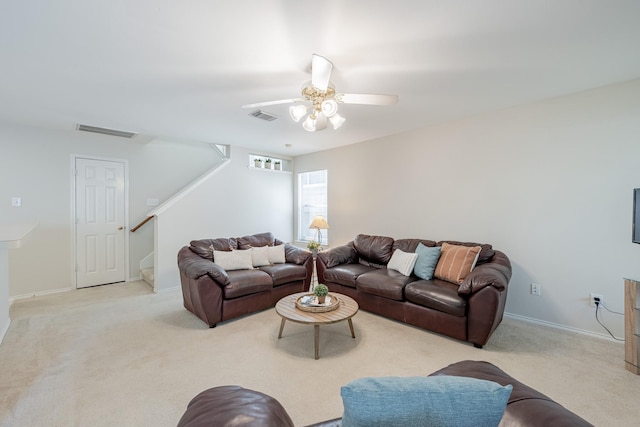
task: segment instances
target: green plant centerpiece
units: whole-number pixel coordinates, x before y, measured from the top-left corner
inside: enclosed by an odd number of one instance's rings
[[[327,286],[323,284],[319,284],[314,287],[313,292],[316,297],[317,297],[318,301],[319,304],[323,304],[325,303],[325,299],[327,295],[329,292],[329,290]]]
[[[320,242],[314,241],[316,240],[312,240],[308,242],[307,247],[308,249],[314,253],[314,256],[320,250],[321,246]]]

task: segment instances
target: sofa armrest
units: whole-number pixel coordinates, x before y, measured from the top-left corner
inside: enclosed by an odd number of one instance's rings
[[[514,378],[490,362],[466,360],[454,363],[431,374],[430,376],[445,375],[468,377],[495,382],[503,386],[510,384],[513,388],[507,404],[505,413],[500,424],[501,427],[522,426],[576,426],[585,427],[593,425],[562,406],[547,396]]]
[[[473,294],[488,286],[492,286],[499,291],[505,290],[512,275],[512,270],[510,261],[506,255],[497,250],[491,260],[475,267],[459,287],[458,294]]]
[[[227,272],[217,264],[209,260],[203,258],[196,254],[188,247],[183,247],[178,254],[178,266],[180,271],[187,277],[193,279],[197,279],[202,276],[208,275],[217,283],[221,286],[227,286],[230,282]]]
[[[312,258],[312,253],[306,250],[293,245],[289,243],[285,243],[285,259],[287,263],[292,263],[298,265],[302,265],[306,263],[311,256]]]
[[[357,263],[359,259],[358,254],[354,247],[352,241],[350,243],[329,249],[318,253],[318,256],[324,264],[327,269],[342,264],[348,264]]]

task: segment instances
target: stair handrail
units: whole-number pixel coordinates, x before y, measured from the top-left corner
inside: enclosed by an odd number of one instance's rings
[[[137,225],[130,230],[131,232],[135,232],[153,218],[156,215],[150,215],[152,216],[148,216],[142,221]]]
[[[225,165],[230,161],[230,148],[228,145],[218,144],[209,144],[213,150],[217,153],[222,160],[222,163],[215,168],[206,172],[194,181],[178,192],[167,201],[150,212],[144,220],[130,230],[132,233],[136,231],[152,219],[157,214],[162,212],[176,200],[179,199],[190,192],[193,188],[213,172]]]

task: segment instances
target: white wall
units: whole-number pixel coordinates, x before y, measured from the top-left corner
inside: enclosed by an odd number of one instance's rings
[[[623,312],[623,277],[640,278],[640,245],[631,243],[632,189],[640,185],[640,80],[510,109],[296,158],[296,172],[327,168],[329,175],[329,200],[330,246],[346,243],[359,233],[388,235],[397,238],[413,237],[488,242],[511,257],[514,273],[509,288],[506,312],[596,334],[606,333],[596,322],[587,298],[591,292],[603,294],[606,304],[613,310]],[[605,322],[618,338],[624,334],[622,316],[603,313]],[[542,297],[531,296],[529,287],[532,282],[542,284]]]
[[[291,241],[293,193],[292,173],[288,172],[248,168],[249,151],[238,147],[232,147],[231,160],[206,181],[189,193],[174,206],[161,214],[155,220],[156,235],[155,290],[161,292],[181,286],[176,258],[180,248],[188,244],[192,240],[223,237],[239,237],[257,233],[270,231],[279,239],[286,242]]]
[[[14,297],[66,289],[73,286],[72,240],[73,236],[71,204],[72,190],[71,160],[73,154],[127,160],[129,169],[129,227],[135,226],[153,208],[145,206],[147,198],[157,198],[161,202],[220,161],[212,148],[207,144],[191,143],[179,143],[157,140],[144,144],[126,139],[74,131],[48,130],[4,124],[0,124],[0,223],[39,223],[38,228],[30,235],[28,247],[10,253],[10,296]],[[153,250],[153,225],[147,225],[135,233],[130,233],[130,277],[138,277],[138,262]],[[11,207],[11,196],[22,196],[23,207],[18,208]]]

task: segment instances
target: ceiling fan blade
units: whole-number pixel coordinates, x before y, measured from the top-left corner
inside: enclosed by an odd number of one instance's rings
[[[368,94],[336,94],[335,97],[336,101],[341,103],[356,104],[379,105],[387,106],[390,105],[395,105],[398,101],[398,95]]]
[[[283,104],[299,102],[304,101],[304,99],[300,98],[292,98],[290,99],[286,99],[270,101],[256,103],[243,105],[242,108],[253,108],[266,106]]]
[[[312,85],[319,90],[323,92],[327,90],[329,83],[332,71],[333,65],[329,60],[319,55],[313,54],[312,57]]]

